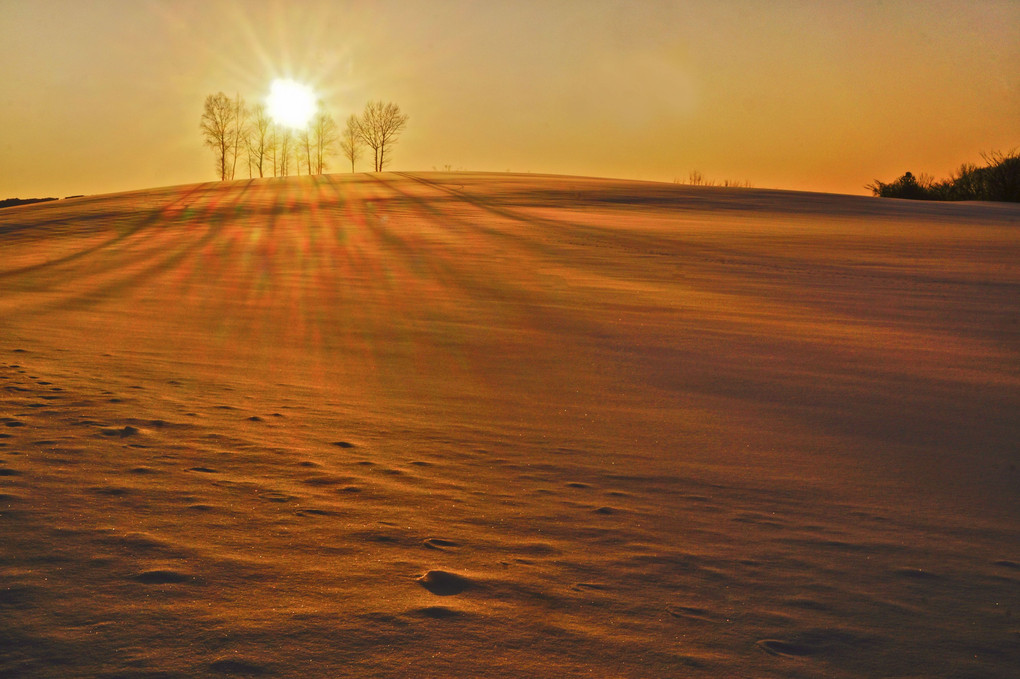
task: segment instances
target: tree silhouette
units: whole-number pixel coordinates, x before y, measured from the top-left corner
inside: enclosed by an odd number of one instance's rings
[[[251,118],[250,133],[247,138],[250,162],[258,171],[258,177],[264,177],[264,163],[270,150],[271,138],[270,134],[272,123],[264,105],[258,104],[251,109]]]
[[[355,163],[361,154],[363,139],[361,135],[359,119],[357,115],[351,114],[346,121],[346,125],[340,136],[340,147],[346,159],[350,161],[351,165],[351,172],[355,173]]]
[[[278,154],[279,148],[278,127],[274,122],[271,126],[271,141],[270,148],[272,155],[273,176],[275,177],[279,176],[279,161]]]
[[[232,133],[232,159],[230,175],[231,180],[235,178],[236,166],[237,160],[240,154],[240,149],[244,140],[246,146],[248,107],[238,93],[235,96],[234,105]]]
[[[320,110],[313,119],[310,125],[311,139],[313,146],[315,173],[322,174],[326,168],[326,160],[338,138],[336,121],[327,113]]]
[[[337,140],[337,125],[330,114],[320,110],[309,123],[307,127],[299,131],[297,135],[297,141],[299,148],[298,154],[303,150],[304,160],[308,175],[317,174],[322,174],[326,166],[326,160]]]
[[[1015,149],[1007,153],[999,152],[982,153],[982,159],[988,164],[985,170],[986,200],[1020,202],[1020,155]]]
[[[206,97],[200,126],[205,144],[214,150],[216,159],[216,167],[221,181],[227,178],[229,161],[233,142],[233,133],[236,120],[233,102],[222,92]]]
[[[221,181],[235,178],[239,156],[245,153],[250,179],[256,171],[261,178],[269,173],[271,163],[272,176],[287,176],[292,173],[300,175],[302,164],[309,175],[326,172],[329,157],[335,150],[337,142],[353,173],[365,144],[373,150],[373,171],[382,171],[391,159],[393,146],[406,126],[409,117],[393,102],[369,101],[361,115],[350,114],[342,131],[331,114],[320,109],[306,128],[297,132],[272,120],[265,106],[260,104],[249,107],[238,93],[233,99],[220,92],[206,97],[200,123],[204,143],[214,151],[216,171]]]
[[[945,180],[937,181],[925,174],[916,177],[909,171],[895,181],[886,183],[877,180],[866,186],[875,196],[927,200],[975,200],[1020,202],[1020,153],[1015,149],[1008,152],[981,153],[986,166],[982,167],[972,164],[962,164],[958,171]]]
[[[291,157],[292,139],[292,134],[289,128],[285,127],[281,129],[278,125],[274,127],[277,129],[279,170],[279,176],[286,177],[289,173],[289,162]]]
[[[400,133],[406,125],[409,116],[401,114],[399,107],[395,104],[376,101],[367,104],[360,120],[360,129],[361,135],[365,142],[374,151],[374,171],[378,172],[384,168],[387,161],[386,154],[386,147],[395,143]]]
[[[312,174],[312,147],[311,130],[306,127],[298,132],[297,137],[298,147],[299,145],[298,153],[299,155],[302,147],[304,149],[307,172],[308,176]],[[297,174],[300,174],[300,158],[297,164],[298,169]]]

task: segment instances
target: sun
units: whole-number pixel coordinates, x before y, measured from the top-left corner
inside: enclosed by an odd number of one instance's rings
[[[317,110],[317,102],[315,94],[309,86],[289,79],[275,79],[271,84],[269,93],[266,102],[269,115],[277,124],[296,129],[305,128]]]

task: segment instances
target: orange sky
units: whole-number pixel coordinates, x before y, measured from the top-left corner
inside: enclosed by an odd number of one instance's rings
[[[434,168],[529,171],[670,181],[696,168],[709,179],[750,181],[754,186],[859,193],[874,178],[891,179],[907,170],[945,176],[964,161],[979,162],[980,152],[1020,147],[1020,2],[782,2],[551,0],[536,2],[334,2],[131,0],[0,0],[0,198],[99,193],[212,180],[216,177],[211,153],[202,144],[197,125],[206,94],[239,92],[251,102],[265,96],[271,78],[284,75],[312,83],[338,121],[375,98],[396,102],[411,117],[390,169],[427,170]]]

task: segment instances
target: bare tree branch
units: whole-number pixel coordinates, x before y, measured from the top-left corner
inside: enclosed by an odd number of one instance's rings
[[[350,161],[351,165],[351,172],[354,173],[356,160],[360,157],[364,141],[361,132],[359,120],[356,115],[352,114],[347,118],[345,129],[341,132],[340,145],[341,149],[346,159]]]
[[[246,104],[239,94],[236,94],[233,106],[233,124],[231,132],[232,140],[232,160],[230,174],[231,179],[235,179],[236,166],[237,160],[242,142],[245,138],[247,133],[247,122],[248,112]]]
[[[338,138],[336,121],[327,113],[320,110],[312,121],[311,128],[311,136],[314,147],[315,169],[315,174],[322,174],[326,168],[326,159],[331,153],[334,145]]]
[[[386,154],[386,147],[395,143],[401,132],[406,125],[408,116],[400,112],[399,106],[392,103],[385,104],[381,101],[374,101],[367,104],[360,120],[360,127],[361,135],[365,142],[374,152],[374,171],[380,171],[384,168],[387,161]]]
[[[252,165],[258,170],[259,177],[264,177],[264,164],[270,149],[271,139],[270,135],[271,127],[271,121],[264,105],[258,104],[252,108],[251,113],[252,117],[248,145]]]
[[[274,125],[274,134],[277,138],[278,166],[279,176],[286,177],[289,173],[289,162],[291,157],[292,139],[292,134],[290,129],[286,127],[282,127],[278,125]]]
[[[216,167],[221,181],[227,179],[228,167],[228,159],[231,152],[233,141],[232,135],[236,118],[233,104],[224,93],[220,92],[206,97],[200,123],[204,143],[213,149],[216,154]]]

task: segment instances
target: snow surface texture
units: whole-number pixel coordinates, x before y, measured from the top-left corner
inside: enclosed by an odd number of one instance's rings
[[[73,199],[0,211],[0,675],[15,677],[537,677],[755,677],[1011,676],[1020,665],[1020,388],[1020,206],[913,203],[858,197],[526,175],[382,174],[215,183]]]

